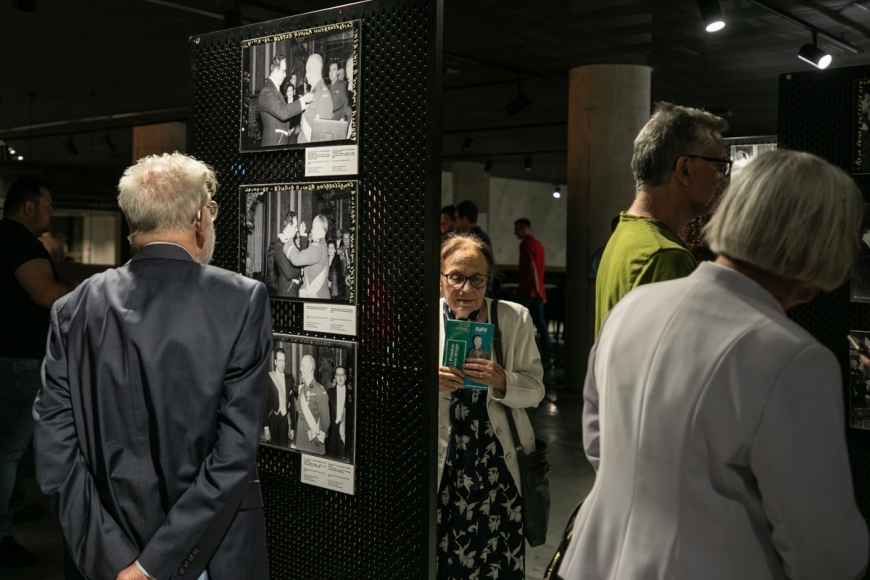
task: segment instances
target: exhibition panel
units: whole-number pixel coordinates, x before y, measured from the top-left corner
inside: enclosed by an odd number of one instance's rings
[[[194,103],[191,153],[214,167],[221,185],[216,197],[223,211],[238,218],[220,228],[214,263],[263,282],[270,291],[274,337],[258,466],[265,502],[271,577],[280,579],[365,578],[390,579],[427,578],[434,568],[435,470],[435,422],[430,420],[436,401],[438,219],[441,185],[441,49],[442,5],[441,1],[397,0],[364,2],[191,38]]]
[[[806,151],[820,156],[852,174],[863,194],[865,203],[870,201],[870,176],[861,167],[861,160],[869,143],[863,136],[868,111],[863,99],[864,85],[870,78],[870,67],[862,66],[829,70],[786,74],[780,75],[778,134],[779,148]],[[851,334],[861,345],[870,326],[870,308],[862,298],[863,290],[859,283],[862,271],[862,255],[870,254],[870,247],[862,240],[862,249],[851,281],[830,293],[821,293],[809,303],[798,306],[788,312],[791,317],[809,331],[838,357],[843,370],[844,398],[846,431],[857,502],[865,518],[870,514],[870,432],[863,416],[870,414],[870,401],[867,397],[862,366],[850,364],[852,360],[857,361],[858,351],[851,348],[847,339]]]

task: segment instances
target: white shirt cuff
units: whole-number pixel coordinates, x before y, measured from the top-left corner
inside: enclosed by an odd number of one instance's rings
[[[157,579],[150,575],[148,573],[141,565],[137,559],[135,562],[136,567],[138,568],[140,572],[144,575],[150,580],[157,580]]]

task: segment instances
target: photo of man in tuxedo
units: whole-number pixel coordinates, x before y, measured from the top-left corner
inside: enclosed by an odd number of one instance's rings
[[[293,426],[291,422],[291,417],[295,418],[295,393],[292,378],[285,373],[286,365],[286,354],[283,348],[279,347],[274,352],[274,370],[269,373],[268,388],[264,416],[262,440],[267,443],[282,447],[289,447]]]
[[[288,238],[286,232],[293,230],[288,228],[296,218],[295,212],[290,211],[287,215],[284,222],[284,229],[273,244],[271,253],[276,272],[276,283],[275,296],[280,297],[295,298],[299,296],[299,291],[302,284],[302,268],[293,264],[285,253],[285,243]],[[296,236],[295,245],[301,250],[305,250],[308,246],[308,238]]]
[[[333,384],[328,390],[330,415],[333,419],[328,439],[327,452],[328,456],[334,459],[342,461],[350,461],[352,457],[353,425],[354,411],[352,386],[348,384],[348,371],[346,366],[337,366],[334,370]]]
[[[277,54],[271,59],[269,76],[266,80],[257,98],[262,128],[261,147],[287,145],[290,140],[290,120],[305,111],[314,98],[313,93],[307,93],[300,95],[299,99],[288,103],[282,95],[280,88],[286,77],[286,57],[282,54]]]

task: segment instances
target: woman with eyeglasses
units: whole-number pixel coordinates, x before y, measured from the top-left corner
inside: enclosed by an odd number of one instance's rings
[[[497,577],[501,579],[524,579],[524,544],[520,481],[515,448],[505,413],[512,412],[525,454],[534,450],[534,433],[524,408],[537,406],[544,396],[543,370],[535,341],[534,328],[527,308],[511,302],[499,302],[498,318],[504,367],[498,364],[495,354],[488,358],[466,358],[462,369],[440,366],[439,371],[439,487],[437,521],[437,579]],[[441,247],[441,350],[443,355],[443,320],[454,319],[493,323],[490,300],[484,296],[495,267],[489,246],[470,234],[454,234]],[[489,387],[487,391],[464,389],[465,376]]]

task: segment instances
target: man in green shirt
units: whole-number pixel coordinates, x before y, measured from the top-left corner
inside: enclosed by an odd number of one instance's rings
[[[632,289],[642,284],[688,276],[697,265],[687,246],[677,235],[691,219],[710,211],[727,184],[731,166],[722,137],[728,126],[726,121],[705,111],[658,102],[654,114],[635,139],[631,165],[637,186],[636,197],[631,207],[620,215],[620,222],[607,244],[598,270],[595,298],[595,336],[608,313],[619,300]]]

